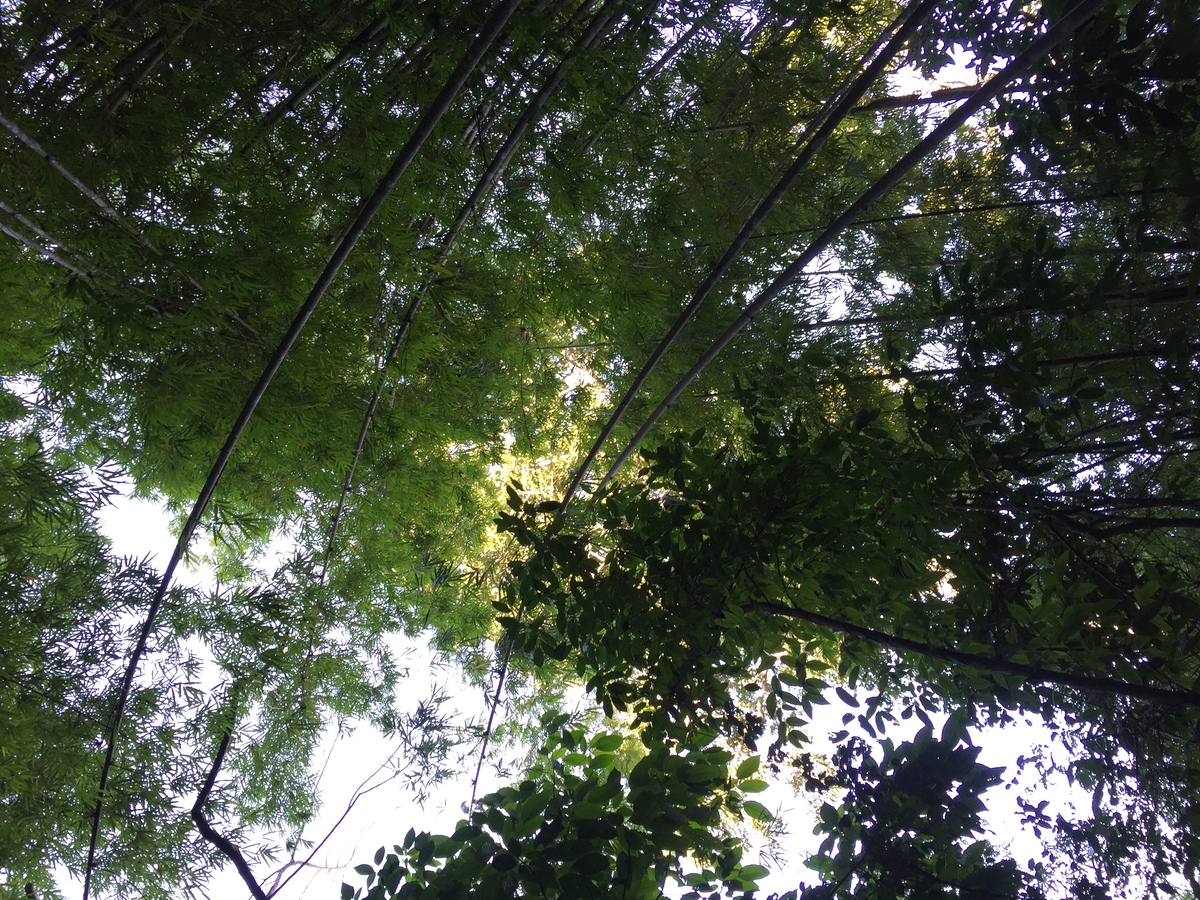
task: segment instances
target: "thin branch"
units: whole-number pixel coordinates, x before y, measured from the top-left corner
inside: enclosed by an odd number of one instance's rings
[[[513,647],[515,643],[515,637],[510,637],[506,644],[503,654],[500,668],[488,718],[485,728],[475,774],[472,781],[470,807],[474,806],[483,764],[493,731],[494,723],[505,683]],[[516,612],[514,625],[519,627],[525,608],[525,603],[523,598]]]
[[[231,730],[225,730],[216,755],[205,782],[191,811],[191,815],[201,835],[232,861],[238,872],[256,900],[267,900],[268,896],[257,882],[249,865],[240,851],[231,841],[220,834],[211,826],[203,811],[224,761],[231,738]]]
[[[600,483],[600,490],[608,484],[649,432],[684,391],[765,306],[780,295],[788,285],[870,206],[894,187],[960,127],[1038,60],[1104,7],[1106,0],[1083,0],[1000,72],[977,90],[859,197],[845,212],[834,220],[737,318],[672,389],[622,451]]]
[[[86,280],[92,280],[93,275],[83,270],[76,265],[68,261],[48,247],[39,243],[4,223],[0,221],[0,232],[16,240],[40,256],[49,259],[70,271],[74,274]]]
[[[142,247],[158,257],[163,257],[161,251],[121,215],[102,197],[88,186],[60,161],[46,150],[40,143],[11,120],[0,113],[0,124],[31,150],[43,159],[97,207],[105,218],[130,236]],[[182,273],[191,285],[203,293],[204,289],[190,274]]]
[[[173,168],[183,159],[202,145],[205,140],[213,135],[218,125],[222,124],[229,116],[254,102],[272,82],[278,73],[283,73],[306,48],[304,41],[294,43],[281,60],[272,64],[255,82],[249,90],[238,92],[237,98],[228,102],[221,111],[209,119],[188,146],[179,150],[167,168]],[[315,34],[324,32],[336,19],[343,9],[336,9],[312,27],[311,32]],[[292,40],[306,33],[304,28],[289,36]]]
[[[940,89],[927,94],[911,94],[881,97],[855,106],[848,114],[852,116],[889,110],[917,108],[944,103],[954,102],[967,98],[979,85],[969,85],[958,87]],[[709,126],[703,129],[705,133],[719,133],[755,129],[759,124],[752,121],[737,122]],[[819,111],[804,113],[798,117],[797,122],[806,122],[819,116]],[[1031,88],[1021,87],[1020,92],[1027,92]]]
[[[1186,286],[1173,286],[1170,291],[1160,290],[1135,295],[1115,294],[1096,300],[1087,300],[1091,304],[1056,308],[1034,303],[1006,304],[994,307],[979,307],[969,311],[939,310],[921,314],[879,314],[797,323],[792,330],[792,335],[839,328],[896,326],[901,325],[934,325],[955,321],[978,322],[993,321],[996,317],[1028,313],[1062,314],[1074,311],[1093,311],[1099,307],[1128,306],[1137,303],[1140,308],[1150,306],[1196,304],[1200,298],[1188,294]],[[534,350],[547,352],[581,350],[615,346],[616,341],[595,341],[536,346]],[[798,277],[803,279],[868,274],[874,271],[867,267],[830,269],[801,273]],[[1096,248],[1069,255],[1083,256],[1122,252],[1121,248]],[[1180,250],[1144,251],[1148,253],[1169,252],[1193,252],[1196,248],[1184,247]],[[941,263],[915,264],[912,268],[937,268]],[[661,339],[646,339],[635,344],[657,344]],[[1106,449],[1109,445],[1097,445],[1096,450]]]
[[[1020,677],[1030,682],[1064,686],[1086,691],[1141,700],[1163,705],[1200,708],[1200,692],[1167,689],[1126,682],[1119,679],[1078,674],[1046,669],[1005,659],[964,652],[912,640],[808,611],[795,606],[766,601],[759,601],[746,605],[747,610],[794,618],[840,633],[862,638],[892,650],[911,652],[931,658],[979,670]]]
[[[372,195],[362,204],[351,226],[339,242],[320,276],[280,342],[247,400],[214,464],[183,528],[146,616],[124,674],[109,733],[92,822],[92,830],[84,878],[83,900],[88,900],[103,805],[109,776],[114,763],[117,738],[137,670],[175,571],[184,555],[240,438],[261,399],[314,311],[358,241],[465,84],[470,75],[498,37],[522,0],[502,0],[424,115]]]
[[[607,0],[576,43],[575,48],[564,57],[529,104],[474,189],[445,236],[439,249],[438,266],[444,265],[466,221],[486,196],[514,157],[524,133],[539,117],[544,106],[557,90],[581,53],[591,48],[616,22],[608,13],[618,0]],[[365,442],[365,438],[383,392],[382,373],[394,358],[430,286],[426,280],[410,302],[381,368],[381,377],[361,426],[350,468],[344,483],[332,523],[319,581],[324,583],[338,527],[356,466]],[[482,742],[475,775],[472,782],[471,804],[474,803],[482,767],[489,744],[510,661],[512,641],[506,645]],[[523,603],[516,614],[518,623],[524,608]]]
[[[35,223],[0,200],[0,211],[11,216],[42,238],[45,244],[40,244],[0,222],[0,231],[17,240],[38,254],[48,258],[93,284],[99,284],[98,279],[103,279],[118,291],[131,291],[151,301],[143,307],[157,315],[163,315],[162,310],[153,304],[159,300],[154,294],[142,287],[124,282],[114,274],[99,266],[61,240],[42,229]],[[233,312],[227,312],[228,317],[257,337],[260,333]],[[71,263],[49,246],[53,245],[74,259],[77,263]],[[197,282],[191,282],[198,287]]]
[[[960,87],[946,88],[936,90],[926,95],[916,94],[882,97],[859,105],[853,112],[857,114],[940,104],[966,99],[979,85],[969,85]]]
[[[167,48],[165,41],[160,39],[154,51],[132,75],[123,82],[103,104],[102,111],[105,117],[112,117],[124,103],[136,87],[147,78],[165,57]]]
[[[1043,368],[1090,365],[1142,360],[1165,359],[1172,357],[1174,352],[1161,347],[1155,347],[1062,357],[1050,357],[1031,361],[1032,368]],[[900,378],[940,377],[972,373],[981,373],[1012,370],[1010,362],[1001,362],[977,365],[963,365],[952,367],[932,369],[913,369],[906,367],[896,371],[864,376],[869,379],[893,380]],[[1194,345],[1188,349],[1193,352],[1200,349],[1200,345]]]
[[[292,861],[297,867],[290,875],[270,891],[270,896],[277,894],[302,870],[312,865],[312,860],[330,838],[343,823],[350,813],[359,799],[391,782],[401,774],[399,769],[385,779],[369,788],[365,786],[396,757],[394,752],[368,776],[364,779],[353,793],[344,811],[337,821],[332,825],[320,842],[318,842],[306,858],[300,862]],[[281,869],[278,875],[283,875]]]
[[[539,116],[542,108],[564,79],[580,53],[592,47],[616,22],[609,14],[616,0],[606,0],[578,41],[575,49],[562,60],[525,112],[468,202],[468,208],[481,197],[516,153],[517,145],[526,128]],[[475,774],[473,779],[470,804],[474,804],[482,768],[494,729],[494,723],[504,688],[514,642],[510,640],[505,647],[489,714],[482,740]],[[466,206],[452,230],[455,234],[465,221],[467,208]],[[519,627],[525,607],[523,601],[518,608],[515,619]]]
[[[894,224],[900,222],[1011,209],[1035,208],[1042,206],[1060,206],[1127,197],[1139,197],[1155,194],[1170,194],[1174,190],[1170,188],[1157,188],[1151,189],[1132,188],[1125,190],[1061,198],[1052,197],[1042,198],[1025,198],[1009,201],[1001,201],[973,206],[948,207],[880,217],[859,219],[846,228],[856,229],[873,224]],[[756,240],[793,236],[817,232],[818,228],[803,228],[760,233],[755,236]],[[1168,250],[1163,252],[1190,252],[1186,249]],[[954,185],[947,185],[945,189],[953,189]]]
[[[690,300],[627,389],[577,470],[564,495],[561,511],[566,510],[608,438],[636,399],[642,387],[701,305],[740,254],[749,239],[785,195],[816,154],[900,50],[924,18],[934,7],[936,0],[916,0],[882,33],[860,62],[861,72],[833,96],[813,123],[811,133],[803,148],[769,194],[760,201],[744,222],[738,234]]]
[[[153,58],[154,54],[164,43],[168,31],[164,26],[159,28],[140,42],[112,67],[112,77],[121,77],[135,68],[140,61],[144,62],[147,56]],[[80,93],[74,102],[78,103],[87,99],[100,92],[113,79],[101,78]]]

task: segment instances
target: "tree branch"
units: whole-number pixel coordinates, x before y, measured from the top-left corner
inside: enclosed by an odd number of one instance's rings
[[[1167,689],[1125,682],[1118,679],[1077,674],[1046,669],[1009,660],[954,650],[912,640],[801,609],[797,607],[768,601],[760,601],[745,605],[746,610],[794,618],[840,633],[862,638],[892,650],[909,652],[974,669],[1021,677],[1031,682],[1065,686],[1087,691],[1142,700],[1163,705],[1200,708],[1200,692]]]
[[[117,89],[104,103],[103,112],[106,117],[112,117],[130,95],[154,70],[166,56],[169,47],[181,40],[216,0],[206,0],[199,8],[188,13],[187,20],[174,34],[168,35],[165,29],[161,29],[149,39],[146,45],[135,50],[128,62],[131,66],[142,54],[148,54],[142,63]],[[126,64],[124,60],[113,72],[117,75]]]
[[[238,872],[256,900],[267,900],[268,896],[256,880],[251,869],[240,851],[231,841],[220,834],[211,826],[203,811],[221,768],[231,739],[231,731],[226,729],[205,782],[191,811],[191,815],[201,835],[232,861]]]
[[[78,264],[90,272],[102,275],[112,280],[117,280],[112,276],[94,264],[81,253],[73,249],[63,241],[47,232],[30,219],[3,201],[0,201],[0,211],[8,215],[27,228],[44,242],[46,247],[55,246],[66,254],[74,258]],[[14,237],[38,252],[43,252],[26,238],[10,233]],[[78,271],[70,266],[66,266],[73,271]]]

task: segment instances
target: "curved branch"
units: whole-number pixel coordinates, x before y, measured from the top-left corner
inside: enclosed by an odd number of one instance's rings
[[[304,860],[291,860],[274,875],[278,885],[270,891],[269,895],[277,894],[302,870],[313,866],[312,860],[348,817],[356,804],[361,798],[391,782],[400,775],[400,770],[395,771],[383,780],[369,787],[368,783],[386,767],[397,754],[394,753],[362,781],[352,794],[345,810]],[[279,879],[289,866],[294,866],[295,870],[280,882]]]
[[[238,872],[256,900],[267,900],[268,896],[258,883],[244,857],[236,846],[212,827],[204,814],[203,810],[222,766],[231,738],[231,730],[225,730],[215,758],[205,782],[191,811],[191,815],[201,835],[232,861]]]
[[[513,647],[515,643],[515,636],[511,636],[506,644],[486,726],[483,737],[475,774],[472,781],[472,788],[470,806],[473,807],[484,761],[489,744],[510,661]],[[523,599],[516,612],[514,624],[519,625],[522,619],[525,606]]]

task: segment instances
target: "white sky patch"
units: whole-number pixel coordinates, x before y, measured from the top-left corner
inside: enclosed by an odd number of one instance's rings
[[[567,348],[562,351],[561,362],[561,378],[563,386],[560,396],[565,398],[580,390],[598,384],[598,379],[579,354],[575,352],[573,348]]]
[[[896,95],[916,94],[927,96],[937,90],[948,88],[973,86],[980,83],[976,60],[972,54],[966,51],[958,44],[951,49],[952,62],[944,67],[931,79],[924,78],[913,66],[903,66],[887,76],[890,92]]]

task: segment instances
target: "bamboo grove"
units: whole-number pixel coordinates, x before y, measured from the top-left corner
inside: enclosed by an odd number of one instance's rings
[[[1200,880],[1200,545],[1197,250],[1198,9],[1188,0],[1002,2],[854,0],[503,0],[496,4],[390,0],[15,2],[0,4],[0,610],[0,896],[56,895],[55,870],[82,878],[85,897],[199,894],[214,871],[235,867],[253,897],[268,897],[272,854],[295,856],[321,798],[312,772],[314,749],[333,723],[362,721],[402,741],[414,791],[426,797],[461,752],[479,766],[504,739],[537,746],[515,784],[476,800],[454,835],[398,830],[343,888],[344,897],[744,897],[769,873],[744,853],[739,822],[771,827],[774,815],[754,799],[767,770],[821,796],[822,844],[790,898],[1167,896]],[[974,741],[1023,715],[1040,718],[1066,751],[1021,762],[1065,777],[1092,797],[1090,812],[1052,819],[1037,796],[1021,800],[1024,826],[1044,837],[1044,859],[1018,862],[984,834],[980,815],[1001,774],[980,764]],[[427,639],[489,694],[492,719],[457,732],[431,707],[406,713],[393,636]],[[124,490],[164,502],[177,517],[178,548],[164,569],[112,553],[95,516]],[[815,704],[846,707],[833,756],[818,759],[809,740]],[[557,708],[563,685],[583,685],[596,707],[580,720]],[[203,557],[215,586],[181,587],[178,567]],[[283,535],[292,555],[264,572],[258,556]],[[924,727],[896,744],[887,729],[914,716]],[[945,66],[966,60],[969,78],[949,84]]]

